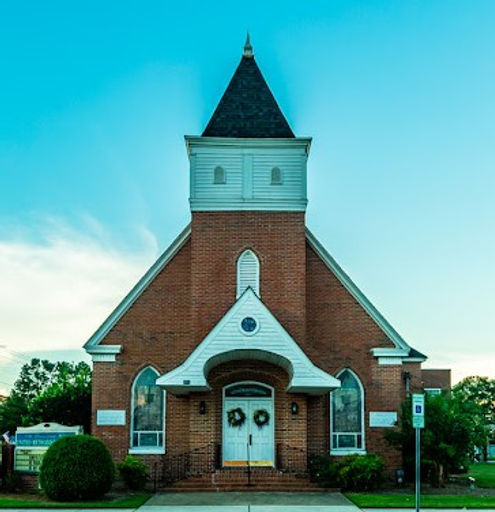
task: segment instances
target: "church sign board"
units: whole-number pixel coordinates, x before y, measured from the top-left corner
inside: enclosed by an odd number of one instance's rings
[[[82,426],[77,426],[71,427],[58,424],[59,423],[43,423],[30,427],[18,427],[16,434],[16,443],[14,455],[14,470],[29,473],[38,473],[44,455],[51,444],[63,437],[81,434],[83,433]]]

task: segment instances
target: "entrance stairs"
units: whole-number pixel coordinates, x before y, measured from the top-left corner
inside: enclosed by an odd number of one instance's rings
[[[190,476],[161,489],[161,492],[241,491],[294,492],[324,492],[335,491],[339,489],[330,489],[319,487],[316,483],[311,482],[307,474],[286,473],[273,468],[251,468],[251,474],[249,480],[247,468],[223,468],[207,474]]]

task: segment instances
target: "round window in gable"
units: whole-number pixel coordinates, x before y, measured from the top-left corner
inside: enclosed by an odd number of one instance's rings
[[[255,318],[254,318],[250,316],[246,316],[241,320],[240,324],[240,328],[244,335],[253,335],[258,331],[259,327],[259,325]]]

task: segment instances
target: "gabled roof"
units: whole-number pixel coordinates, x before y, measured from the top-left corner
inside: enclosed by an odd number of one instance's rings
[[[405,361],[410,360],[410,362],[421,362],[427,359],[425,355],[409,346],[408,344],[376,308],[338,264],[335,259],[331,256],[308,228],[306,228],[306,238],[310,246],[322,260],[344,287],[392,342],[395,346],[395,349],[372,349],[375,356],[404,358]]]
[[[304,393],[315,395],[326,393],[340,386],[340,381],[313,364],[309,358],[252,289],[249,286],[233,305],[182,364],[157,379],[156,383],[174,394],[187,394],[191,392],[204,392],[210,389],[207,381],[209,372],[213,367],[225,362],[246,359],[265,361],[278,365],[286,370],[290,379],[287,392]],[[242,331],[241,322],[247,317],[255,320],[255,330],[248,332]]]
[[[256,63],[248,40],[242,58],[229,84],[202,135],[210,137],[253,138],[294,138],[294,134],[279,107]]]
[[[83,348],[90,354],[98,354],[103,355],[116,354],[120,353],[121,346],[117,345],[108,345],[100,347],[98,346],[103,339],[142,293],[161,271],[171,260],[189,239],[191,231],[190,223],[177,237],[132,289],[85,344]]]

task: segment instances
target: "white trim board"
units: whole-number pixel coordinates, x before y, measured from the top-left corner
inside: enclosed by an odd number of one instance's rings
[[[113,354],[113,362],[115,359],[115,355],[121,352],[121,345],[110,345],[108,350],[102,346],[98,347],[99,344],[120,319],[128,310],[136,300],[162,270],[172,259],[184,245],[190,237],[191,231],[190,223],[178,236],[144,275],[95,332],[83,347],[87,353],[101,356]]]
[[[207,379],[209,370],[220,363],[242,359],[250,359],[267,361],[284,368],[289,375],[290,381],[287,389],[288,393],[303,393],[317,395],[325,393],[340,386],[340,381],[326,372],[314,365],[297,343],[284,328],[251,288],[247,288],[241,296],[182,364],[157,379],[157,384],[177,395],[195,392],[204,392],[210,389]],[[248,316],[254,318],[259,325],[258,331],[251,335],[242,334],[238,326],[242,319]]]

